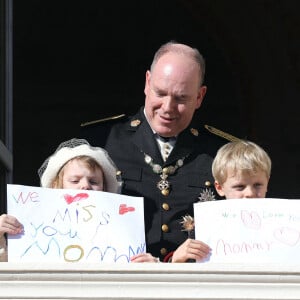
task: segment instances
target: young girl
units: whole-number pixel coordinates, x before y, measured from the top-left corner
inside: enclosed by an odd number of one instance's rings
[[[66,188],[87,190],[108,191],[106,192],[120,193],[121,182],[117,180],[118,170],[106,151],[98,147],[92,147],[86,140],[73,138],[60,144],[53,155],[47,158],[46,160],[38,171],[41,182],[41,187],[54,188]],[[15,235],[23,232],[23,225],[13,216],[5,214],[0,216],[0,261],[7,261],[6,241],[4,233]]]
[[[53,188],[67,188],[91,190],[105,191],[115,193],[120,192],[120,184],[117,179],[118,170],[105,149],[98,147],[92,147],[85,139],[77,139],[73,138],[60,144],[54,154],[47,158],[38,171],[42,187]]]
[[[41,187],[51,188],[91,190],[101,191],[105,191],[113,193],[119,193],[121,189],[121,184],[120,175],[115,165],[109,156],[106,150],[99,147],[92,147],[86,140],[73,138],[60,144],[54,154],[47,158],[38,171],[41,183]],[[0,253],[0,261],[7,261],[6,241],[4,235],[5,233],[12,234],[17,234],[22,233],[23,227],[15,217],[5,214],[0,217],[0,251],[2,250],[2,254]],[[157,262],[157,258],[153,257],[150,253],[141,253],[131,257],[131,262],[137,263],[144,262]]]

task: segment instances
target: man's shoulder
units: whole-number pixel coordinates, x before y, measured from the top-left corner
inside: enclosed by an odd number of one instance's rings
[[[113,127],[120,123],[124,123],[128,121],[129,119],[131,117],[125,114],[118,114],[120,115],[115,115],[108,117],[98,119],[86,122],[80,124],[80,137],[85,139],[88,140],[91,145],[95,146],[104,147],[109,134],[112,128]]]
[[[203,126],[203,129],[207,135],[210,135],[219,139],[225,140],[223,141],[225,142],[231,142],[240,140],[239,138],[229,133],[215,127],[210,125],[205,124],[201,126]]]
[[[127,114],[118,114],[120,115],[115,115],[107,117],[81,123],[80,126],[82,128],[90,128],[94,126],[100,126],[109,124],[111,125],[117,122],[120,122],[125,120],[129,117],[125,115]]]
[[[210,125],[204,124],[199,125],[194,127],[189,128],[190,134],[191,132],[194,137],[195,147],[199,147],[199,148],[202,152],[204,148],[208,153],[210,153],[213,157],[219,148],[225,144],[230,142],[240,140],[237,137],[225,131]]]
[[[186,133],[188,136],[193,135],[192,140],[190,137],[183,141],[192,141],[195,153],[201,153],[201,154],[205,153],[212,158],[216,155],[217,152],[223,145],[235,140],[238,140],[238,138],[227,132],[213,126],[205,124],[198,124],[198,126],[191,127]]]

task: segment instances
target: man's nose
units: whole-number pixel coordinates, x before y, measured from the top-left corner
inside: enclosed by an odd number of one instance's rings
[[[174,99],[170,96],[166,96],[168,97],[165,97],[163,101],[163,105],[162,105],[164,110],[167,111],[172,111],[174,107],[175,103]]]

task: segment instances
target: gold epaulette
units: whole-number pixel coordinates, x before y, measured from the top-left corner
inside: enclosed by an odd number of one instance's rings
[[[222,131],[216,128],[209,125],[204,125],[205,128],[212,133],[219,136],[224,138],[228,140],[229,141],[233,142],[235,141],[239,141],[240,139],[232,135]]]
[[[105,122],[107,121],[119,119],[125,116],[125,114],[120,114],[122,115],[118,115],[106,118],[95,120],[83,123],[80,124],[81,127],[85,127],[86,126],[95,124]]]

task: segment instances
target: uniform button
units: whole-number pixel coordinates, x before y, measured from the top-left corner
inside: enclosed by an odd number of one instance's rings
[[[210,187],[211,186],[211,182],[210,181],[206,181],[205,184],[206,187]]]
[[[162,227],[161,227],[163,232],[168,232],[169,230],[168,225],[164,224],[163,223]]]
[[[167,203],[163,203],[162,206],[163,209],[167,211],[169,210],[169,205]]]
[[[161,255],[166,255],[167,253],[167,249],[165,248],[161,248],[160,251]]]
[[[169,194],[169,190],[168,189],[164,189],[161,191],[162,195],[164,195],[166,198]]]

